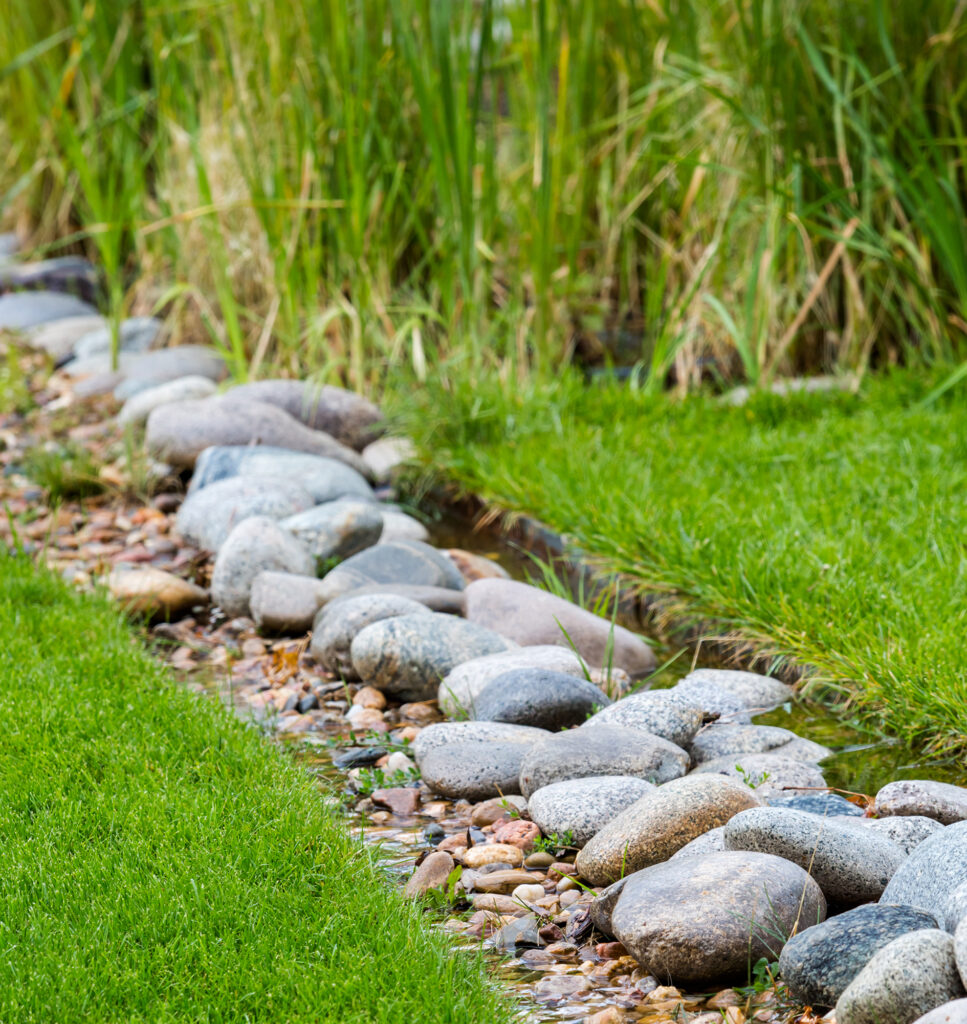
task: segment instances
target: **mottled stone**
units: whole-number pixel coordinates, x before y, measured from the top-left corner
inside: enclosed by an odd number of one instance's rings
[[[877,900],[905,858],[904,852],[892,841],[846,819],[821,818],[805,812],[784,808],[760,807],[743,811],[732,818],[725,827],[725,848],[736,851],[753,851],[777,855],[798,864],[810,873],[831,902],[854,904]]]
[[[704,715],[703,709],[692,702],[667,690],[657,690],[634,694],[625,697],[594,715],[587,724],[608,724],[637,729],[666,739],[685,749],[701,727]]]
[[[532,586],[515,581],[499,579],[481,579],[467,586],[467,618],[502,633],[523,646],[540,645],[569,646],[567,636],[587,664],[599,667],[606,663],[612,625],[611,621],[593,614],[568,601]],[[613,626],[613,664],[625,670],[634,678],[641,678],[655,669],[656,661],[650,647],[639,637],[620,626]]]
[[[945,921],[948,901],[956,889],[967,882],[967,821],[946,826],[942,831],[920,843],[892,877],[879,902],[902,904],[918,907],[936,916],[939,921]]]
[[[319,606],[321,581],[314,577],[282,572],[269,571],[260,573],[253,581],[250,597],[250,613],[258,628],[265,634],[302,635],[310,629]]]
[[[839,794],[822,791],[793,791],[786,793],[765,793],[764,800],[769,806],[784,807],[808,812],[822,816],[848,816],[863,817],[863,809]]]
[[[212,600],[230,617],[250,614],[249,600],[252,584],[259,573],[271,570],[309,576],[314,568],[312,558],[299,541],[270,518],[256,515],[236,525],[220,549],[214,563],[211,588]]]
[[[531,818],[545,835],[573,833],[573,846],[582,847],[606,824],[654,787],[643,779],[631,776],[600,776],[575,779],[550,784],[535,791],[527,802]]]
[[[910,1024],[925,1013],[943,1003],[964,996],[965,990],[956,968],[953,938],[947,933],[934,929],[922,929],[901,935],[878,951],[842,993],[835,1006],[837,1024]]]
[[[508,649],[510,642],[492,631],[455,617],[427,611],[423,613],[385,619],[367,626],[353,639],[350,650],[353,667],[359,678],[400,700],[420,701],[434,699],[440,680],[456,665],[482,655]]]
[[[780,794],[787,790],[803,789],[807,790],[825,787],[826,783],[820,769],[814,764],[770,754],[746,754],[746,755],[717,758],[701,764],[692,774],[720,774],[744,783],[755,789],[756,793],[765,800],[774,794]]]
[[[929,817],[947,825],[967,819],[967,788],[930,780],[902,780],[887,784],[876,795],[874,810],[879,817],[913,815]]]
[[[465,866],[471,869],[478,869],[488,864],[495,863],[503,863],[508,864],[512,867],[519,867],[523,862],[523,855],[521,849],[516,846],[497,842],[497,843],[477,845],[469,848],[462,854],[460,859]]]
[[[172,402],[194,399],[201,399],[215,394],[217,387],[215,382],[206,377],[195,375],[178,378],[141,391],[127,400],[118,415],[118,422],[123,425],[143,423],[154,409]]]
[[[688,767],[688,757],[680,748],[666,740],[637,730],[605,725],[581,727],[553,735],[531,751],[523,764],[520,778],[521,792],[528,797],[538,789],[556,782],[592,776],[613,775],[630,775],[658,784],[683,775]]]
[[[84,316],[95,316],[98,312],[93,306],[72,295],[49,291],[26,291],[0,295],[0,330],[25,330],[60,319]]]
[[[423,753],[419,760],[420,770],[424,783],[434,792],[451,799],[482,800],[506,794],[520,793],[518,779],[521,763],[528,749],[526,744],[493,740],[467,740],[434,747]]]
[[[725,841],[725,826],[718,826],[698,836],[672,855],[671,859],[688,857],[720,852],[724,852],[726,848]]]
[[[967,881],[954,887],[943,902],[943,914],[939,917],[939,921],[948,932],[954,933],[967,917]]]
[[[783,940],[776,934],[788,935],[825,917],[826,905],[818,885],[797,865],[769,854],[725,852],[668,861],[643,869],[627,879],[611,917],[613,933],[648,972],[663,982],[703,987],[717,981],[747,979],[749,966],[763,957],[772,960],[778,956]]]
[[[802,930],[785,944],[779,962],[781,976],[797,1003],[811,1006],[815,1009],[833,1007],[848,986],[878,951],[900,936],[913,931],[936,928],[936,922],[931,914],[907,906],[874,904],[859,907]]]
[[[162,321],[154,317],[133,317],[121,321],[118,332],[118,352],[142,353],[150,349],[160,335],[163,325]],[[84,335],[77,340],[73,350],[75,358],[82,359],[101,354],[110,354],[112,350],[112,330],[110,325],[104,325]]]
[[[469,721],[435,723],[423,728],[413,742],[413,754],[419,766],[425,754],[438,747],[467,742],[515,742],[531,747],[547,738],[550,734],[543,730],[530,727],[500,723]]]
[[[759,801],[751,790],[721,776],[697,776],[693,775],[667,783],[648,793],[603,827],[578,854],[576,866],[581,875],[594,885],[610,884],[621,876],[664,861],[697,837],[728,822],[735,814],[757,805]]]
[[[383,518],[378,505],[364,500],[342,499],[313,507],[283,520],[281,525],[299,538],[311,552],[320,567],[329,561],[345,559],[377,543],[383,530]]]
[[[153,616],[175,615],[194,606],[208,604],[208,593],[190,581],[153,567],[140,567],[135,569],[115,569],[108,575],[107,584],[109,592],[129,613]]]
[[[405,886],[404,893],[408,898],[416,898],[425,894],[428,890],[445,887],[450,874],[454,867],[454,860],[448,853],[440,851],[429,854],[417,868]]]
[[[70,356],[77,341],[86,335],[105,326],[107,322],[105,318],[97,314],[62,318],[30,329],[26,334],[26,341],[31,348],[45,352],[58,362]]]
[[[512,669],[492,680],[478,696],[475,702],[474,717],[480,720],[498,721],[531,726],[554,731],[579,725],[587,720],[598,709],[610,704],[610,699],[594,684],[573,675],[536,668]]]
[[[692,671],[674,687],[679,693],[687,695],[692,689],[701,694],[710,685],[740,701],[749,713],[758,713],[770,710],[792,700],[794,696],[794,688],[774,678],[751,672],[706,668],[700,668]]]
[[[693,764],[697,765],[725,756],[731,757],[753,753],[769,753],[797,760],[817,762],[833,753],[829,748],[801,738],[789,730],[772,726],[729,724],[709,725],[696,735],[689,748]]]
[[[327,670],[347,680],[356,678],[356,671],[352,663],[351,644],[356,635],[368,626],[378,621],[403,615],[412,615],[428,613],[426,607],[407,598],[390,595],[364,595],[341,598],[322,607],[314,622],[311,649],[312,656]]]
[[[854,819],[856,824],[882,835],[900,847],[904,853],[909,854],[924,841],[942,830],[944,826],[934,819],[921,816],[875,818],[858,817]]]
[[[933,1009],[917,1019],[913,1024],[967,1024],[967,998],[947,1002]]]
[[[479,892],[491,894],[510,894],[520,885],[526,885],[532,882],[534,876],[521,869],[497,870],[486,874],[477,874],[473,881],[473,887]]]

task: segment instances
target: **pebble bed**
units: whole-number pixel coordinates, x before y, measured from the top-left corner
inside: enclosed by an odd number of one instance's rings
[[[393,502],[393,472],[410,454],[405,439],[386,437],[379,409],[348,391],[279,379],[226,388],[224,363],[202,346],[159,347],[164,327],[149,318],[134,318],[122,328],[120,364],[112,369],[108,337],[95,309],[68,289],[88,271],[73,265],[13,265],[3,280],[35,289],[0,294],[0,329],[15,331],[25,385],[37,408],[2,418],[3,495],[17,524],[0,524],[6,543],[42,547],[48,563],[80,587],[102,584],[124,608],[152,622],[148,637],[192,686],[218,689],[267,733],[295,744],[367,840],[386,843],[407,897],[423,901],[460,947],[489,949],[502,958],[497,973],[525,999],[524,1019],[616,1021],[808,1021],[824,1015],[841,1023],[967,1021],[967,789],[926,773],[895,777],[867,793],[833,791],[843,773],[827,740],[776,724],[796,703],[792,687],[766,675],[703,665],[655,678],[654,647],[635,632],[511,576],[498,560],[466,548],[436,546],[423,521]],[[38,448],[58,460],[64,437],[99,461],[94,497],[51,509],[25,470]],[[143,455],[122,439],[122,426],[143,431]],[[124,498],[135,487],[154,494],[148,503]]]

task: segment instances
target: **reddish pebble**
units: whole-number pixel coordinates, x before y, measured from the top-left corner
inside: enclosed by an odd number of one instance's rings
[[[371,799],[375,805],[385,807],[400,816],[410,816],[416,813],[420,803],[420,795],[417,789],[402,787],[397,787],[388,789],[380,789],[373,792]]]
[[[623,944],[615,941],[611,942],[600,943],[595,946],[595,951],[597,955],[603,959],[617,959],[621,957],[629,955]]]
[[[449,852],[467,848],[467,842],[465,834],[461,833],[448,837],[442,840],[437,844],[436,849]]]
[[[536,841],[541,835],[539,827],[533,822],[519,819],[500,826],[494,830],[494,837],[496,842],[503,843],[516,846],[525,852],[532,849]]]

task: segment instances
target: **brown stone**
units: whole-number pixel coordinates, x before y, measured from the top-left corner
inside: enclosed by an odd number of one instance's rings
[[[446,852],[435,852],[430,854],[417,868],[405,886],[404,895],[410,898],[419,897],[431,889],[444,887],[454,866],[453,858]]]
[[[585,1024],[621,1024],[626,1019],[624,1014],[617,1007],[611,1006],[605,1009],[592,1014],[585,1018]]]
[[[370,709],[383,710],[386,706],[387,702],[384,694],[376,688],[371,686],[363,686],[355,693],[352,703],[357,706]]]
[[[475,910],[489,910],[500,914],[519,915],[527,912],[517,900],[508,895],[483,893],[473,894],[472,903]]]
[[[450,852],[467,849],[467,841],[465,833],[460,833],[450,836],[442,840],[437,845],[435,849]]]
[[[449,549],[446,553],[454,563],[461,574],[468,583],[476,580],[489,578],[508,579],[509,575],[506,570],[495,561],[482,555],[477,554],[461,549]]]
[[[522,858],[521,850],[516,846],[500,843],[486,845],[482,844],[474,846],[466,850],[461,856],[462,863],[468,868],[477,869],[489,864],[498,863],[505,863],[515,867],[521,866]]]
[[[420,794],[417,789],[404,787],[397,787],[386,789],[380,789],[373,792],[371,797],[375,805],[386,807],[392,811],[395,815],[408,817],[414,815],[420,806]]]
[[[137,569],[112,571],[107,579],[107,585],[111,594],[129,613],[153,616],[174,615],[196,605],[208,604],[208,595],[206,591],[187,580],[156,568],[144,567]]]
[[[475,804],[471,813],[471,823],[479,827],[486,827],[508,817],[507,810],[500,797],[486,800]]]
[[[475,880],[475,888],[478,892],[491,893],[509,894],[520,884],[531,884],[534,880],[534,875],[524,870],[512,869],[492,872],[477,876]]]
[[[603,959],[616,959],[628,955],[628,952],[621,942],[617,942],[598,943],[595,947],[596,954]]]
[[[494,838],[497,843],[512,845],[523,851],[528,851],[532,849],[535,842],[541,835],[539,827],[533,822],[517,819],[500,826],[494,830]]]
[[[400,718],[422,725],[426,725],[443,719],[435,703],[426,702],[403,703],[399,708]]]

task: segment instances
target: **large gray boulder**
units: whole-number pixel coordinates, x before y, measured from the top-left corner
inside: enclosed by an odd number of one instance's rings
[[[794,699],[794,691],[792,687],[774,678],[751,672],[708,668],[701,668],[692,671],[674,687],[675,691],[683,695],[691,693],[705,695],[714,690],[740,701],[748,713],[754,714],[771,710]]]
[[[598,709],[609,705],[611,701],[600,688],[583,678],[537,668],[510,669],[490,682],[476,699],[474,717],[483,720],[498,721],[533,726],[553,731],[581,725]]]
[[[626,696],[595,714],[586,724],[606,724],[637,729],[662,737],[686,749],[702,725],[704,713],[702,708],[685,698],[666,690],[654,690]]]
[[[475,802],[505,795],[519,794],[518,779],[521,762],[528,748],[522,743],[495,740],[481,741],[467,740],[431,748],[421,757],[420,768],[423,781],[432,791],[450,799],[464,799]]]
[[[879,902],[902,904],[918,907],[934,914],[941,923],[946,919],[948,902],[956,889],[967,882],[967,822],[961,822],[945,827],[942,831],[919,844],[892,877]]]
[[[583,847],[603,826],[655,787],[650,783],[634,776],[600,776],[574,779],[550,784],[532,793],[528,801],[528,813],[544,834],[563,836],[571,832],[573,846]]]
[[[833,753],[829,748],[802,738],[789,730],[780,727],[746,724],[714,724],[702,729],[694,738],[689,748],[693,764],[698,765],[723,757],[732,757],[756,753],[768,753],[797,760],[817,762]]]
[[[342,499],[313,507],[284,519],[281,524],[300,539],[312,553],[320,569],[334,560],[343,560],[377,543],[383,530],[383,519],[379,506],[369,501],[348,499]]]
[[[418,767],[422,764],[423,757],[435,748],[470,742],[512,742],[521,744],[529,748],[547,738],[550,734],[545,731],[531,727],[501,723],[470,721],[433,723],[423,728],[413,742],[412,751]]]
[[[879,817],[916,815],[935,819],[945,826],[960,821],[967,820],[967,788],[931,780],[901,780],[887,784],[876,794],[874,810]]]
[[[298,575],[289,572],[263,571],[256,576],[253,582],[250,595],[250,614],[262,634],[303,635],[310,629],[319,606],[321,581],[314,577]]]
[[[812,763],[774,754],[745,754],[745,755],[720,757],[703,763],[693,770],[693,774],[719,774],[747,784],[764,800],[774,796],[780,796],[796,790],[809,791],[826,787],[826,781],[819,767]]]

